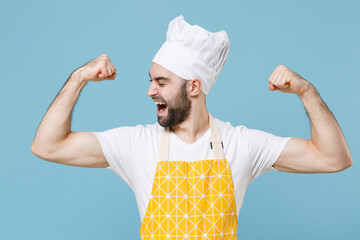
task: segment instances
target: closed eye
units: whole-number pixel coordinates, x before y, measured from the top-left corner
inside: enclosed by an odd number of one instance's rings
[[[160,86],[164,86],[165,84],[164,83],[160,83],[158,79],[157,81],[155,78],[155,80],[158,84]],[[151,82],[154,80],[150,79],[148,80]]]

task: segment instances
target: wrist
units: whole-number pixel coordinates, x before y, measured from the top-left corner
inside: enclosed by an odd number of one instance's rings
[[[314,86],[310,83],[306,81],[306,83],[302,89],[298,94],[298,95],[300,98],[301,99],[305,98],[310,95],[312,95],[317,92]]]
[[[71,73],[70,77],[72,80],[73,81],[80,83],[86,83],[87,81],[82,77],[80,73],[81,73],[81,68],[80,68],[78,69],[77,69]]]

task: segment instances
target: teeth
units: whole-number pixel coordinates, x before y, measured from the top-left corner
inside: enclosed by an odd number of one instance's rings
[[[158,102],[154,102],[158,105],[165,105],[165,103]]]

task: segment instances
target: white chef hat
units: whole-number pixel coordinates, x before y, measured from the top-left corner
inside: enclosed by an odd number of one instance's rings
[[[206,96],[210,89],[214,85],[223,67],[228,56],[229,48],[229,40],[226,32],[223,30],[219,32],[210,32],[196,25],[189,25],[181,14],[169,23],[166,40],[152,61],[158,64],[184,79],[188,80],[192,80],[196,78],[200,80],[202,84],[202,91]]]

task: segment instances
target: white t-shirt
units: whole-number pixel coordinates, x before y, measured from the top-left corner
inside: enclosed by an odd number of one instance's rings
[[[92,132],[97,138],[101,146],[105,157],[109,164],[109,168],[122,178],[131,188],[134,191],[139,210],[141,222],[144,217],[151,194],[154,176],[157,164],[159,160],[159,143],[161,134],[164,129],[157,123],[143,126],[139,125],[132,127],[120,127],[107,130],[103,132]],[[219,130],[224,146],[224,154],[230,166],[234,186],[237,214],[239,214],[247,186],[258,176],[268,171],[277,170],[271,166],[275,163],[284,147],[290,138],[279,137],[259,130],[249,129],[241,125],[234,127],[228,122],[224,122],[215,118],[215,122]],[[187,144],[180,139],[172,132],[170,132],[169,161],[192,161],[209,159],[213,159],[213,151],[210,147],[210,128],[202,137],[192,144]]]

